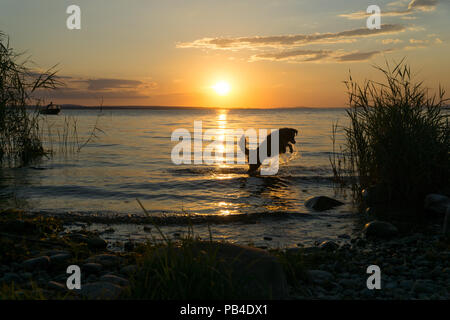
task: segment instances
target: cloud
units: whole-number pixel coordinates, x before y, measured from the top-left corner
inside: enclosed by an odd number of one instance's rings
[[[276,53],[265,53],[254,55],[250,58],[250,61],[268,60],[272,61],[289,60],[294,60],[299,61],[299,58],[302,58],[301,61],[306,62],[316,61],[321,60],[329,56],[333,52],[326,50],[293,50],[291,51],[284,51]]]
[[[379,29],[375,29],[371,30],[367,28],[361,28],[332,33],[299,34],[293,35],[265,36],[244,37],[230,38],[206,38],[200,39],[190,42],[186,42],[177,44],[177,48],[191,48],[214,49],[226,49],[230,50],[247,49],[256,49],[264,47],[276,47],[280,48],[287,47],[292,47],[318,43],[329,43],[352,42],[359,38],[369,37],[390,34],[394,34],[402,32],[406,30],[405,26],[394,24],[385,24]]]
[[[408,5],[407,8],[398,10],[386,11],[381,12],[382,17],[392,17],[399,16],[408,19],[414,19],[414,17],[404,17],[419,12],[427,12],[434,11],[438,3],[438,0],[411,0]],[[338,16],[352,20],[365,19],[372,14],[365,11],[352,12],[354,13],[342,14]],[[402,2],[393,2],[390,6],[395,6],[404,5]]]
[[[108,99],[128,99],[132,98],[135,99],[148,98],[148,96],[140,92],[135,90],[123,91],[118,90],[101,92],[82,89],[72,88],[58,88],[58,89],[46,92],[46,96],[56,99],[72,99],[76,100],[81,99],[99,99],[103,98]]]
[[[326,62],[355,62],[366,61],[377,55],[393,51],[393,49],[387,49],[383,50],[380,50],[364,52],[355,51],[351,52],[347,52],[340,50],[298,50],[286,51],[275,53],[268,53],[253,55],[249,61],[259,61],[263,60],[272,61],[285,61],[297,63],[312,62],[319,62],[317,61]]]
[[[152,81],[144,81],[125,79],[104,78],[94,79],[86,79],[67,76],[57,76],[61,79],[64,79],[64,86],[55,90],[45,92],[46,96],[56,99],[99,99],[103,98],[108,99],[133,99],[149,98],[149,91],[157,87],[157,83]]]
[[[264,61],[285,61],[293,63],[318,62],[333,63],[361,62],[369,60],[376,56],[401,50],[409,50],[423,48],[427,47],[424,44],[429,42],[417,41],[419,42],[411,42],[412,45],[401,47],[382,49],[384,50],[360,51],[350,51],[350,52],[342,50],[294,50],[259,54],[253,55],[250,59],[251,62],[266,60]]]
[[[88,85],[88,90],[92,90],[96,91],[112,89],[121,88],[135,88],[142,84],[142,82],[141,81],[133,80],[111,79],[90,79],[85,81]]]
[[[428,43],[428,40],[424,40],[416,39],[411,38],[410,40],[409,38],[409,42],[412,44],[423,44]]]
[[[436,0],[413,0],[409,3],[408,7],[408,10],[412,10],[417,9],[423,11],[432,11],[436,8],[438,1]]]
[[[337,62],[338,61],[344,62],[357,61],[364,61],[368,60],[376,55],[387,52],[391,51],[389,50],[383,50],[385,51],[380,51],[360,52],[351,53],[343,55],[336,57]]]
[[[383,39],[381,42],[384,44],[394,44],[401,43],[404,41],[400,39]]]

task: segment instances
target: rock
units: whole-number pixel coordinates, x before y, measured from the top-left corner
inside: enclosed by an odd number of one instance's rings
[[[119,277],[115,275],[108,274],[103,276],[100,279],[100,281],[105,281],[113,283],[122,287],[125,287],[129,285],[129,281],[123,278]]]
[[[123,288],[117,285],[110,282],[104,282],[100,281],[100,282],[89,283],[82,286],[80,292],[82,296],[90,300],[111,300],[118,299],[120,295],[123,291]]]
[[[339,281],[339,284],[345,288],[349,288],[353,289],[359,286],[360,288],[358,281],[356,280],[344,278]]]
[[[106,241],[98,236],[92,236],[88,238],[87,243],[88,247],[92,250],[102,250],[106,249],[107,245],[107,241]]]
[[[435,289],[435,285],[433,281],[429,280],[416,280],[416,281],[413,286],[412,291],[415,293],[419,294],[434,293]]]
[[[326,250],[333,251],[340,247],[339,246],[339,245],[332,241],[323,241],[319,246],[319,248]]]
[[[97,282],[98,278],[93,274],[90,274],[87,279],[88,284],[89,283],[93,282]]]
[[[121,268],[120,273],[128,276],[136,273],[138,269],[139,268],[135,265],[128,265]]]
[[[5,273],[3,277],[0,279],[0,283],[9,284],[7,285],[14,283],[21,283],[22,281],[21,277],[18,274],[14,273]]]
[[[422,234],[416,233],[415,234],[405,237],[400,240],[401,243],[405,245],[413,245],[419,240],[422,238]]]
[[[118,256],[110,254],[101,254],[89,258],[87,261],[87,262],[98,263],[102,265],[104,267],[112,267],[117,265],[120,263],[120,259]]]
[[[103,268],[101,264],[97,263],[87,263],[82,265],[81,269],[83,273],[92,274],[99,274],[102,270]]]
[[[37,269],[38,269],[42,270],[47,268],[50,264],[50,258],[47,256],[43,256],[35,258],[29,259],[23,262],[22,265],[23,268],[28,271],[33,271]]]
[[[363,233],[365,233],[366,237],[381,238],[383,239],[395,237],[398,233],[398,229],[395,226],[390,223],[382,221],[373,221],[366,224],[363,230]]]
[[[71,233],[67,235],[67,236],[71,241],[79,243],[87,243],[88,236],[84,234],[76,233]]]
[[[51,290],[54,290],[60,292],[65,292],[67,291],[67,287],[63,284],[55,281],[49,281],[47,285],[47,288]]]
[[[66,264],[71,257],[71,254],[67,253],[62,253],[58,254],[50,256],[50,263],[53,264],[57,265]]]
[[[397,284],[394,280],[394,282],[390,281],[392,282],[389,282],[386,284],[384,286],[385,289],[392,290],[397,288]]]
[[[77,233],[73,233],[68,235],[69,239],[72,241],[80,243],[86,243],[91,250],[102,250],[106,249],[107,245],[107,242],[98,236],[96,235],[88,235]]]
[[[45,251],[44,251],[43,255],[49,256],[50,257],[55,255],[64,254],[69,254],[70,256],[70,252],[63,250],[47,250]]]
[[[314,283],[323,284],[321,283],[331,282],[334,278],[334,276],[330,273],[326,271],[320,270],[309,270],[307,273]]]
[[[447,197],[443,195],[437,194],[429,194],[425,197],[424,204],[424,208],[429,211],[439,214],[446,214],[447,209],[450,208],[450,199]]]
[[[272,241],[272,238],[267,236],[263,237],[263,239],[267,241]]]
[[[314,197],[310,198],[305,201],[305,206],[308,208],[318,211],[322,211],[326,210],[345,204],[337,200],[324,196],[317,196],[319,197]]]

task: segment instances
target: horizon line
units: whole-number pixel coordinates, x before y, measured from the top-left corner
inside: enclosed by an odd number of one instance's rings
[[[248,109],[255,110],[260,110],[283,109],[343,109],[348,108],[343,106],[329,107],[311,107],[303,106],[281,107],[216,107],[194,106],[170,106],[150,105],[146,106],[132,105],[127,105],[119,106],[121,105],[113,106],[92,106],[76,104],[55,104],[60,106],[64,109],[82,109],[86,108],[97,109],[151,109],[188,109],[213,109],[230,110],[237,109],[244,110]],[[26,107],[39,107],[36,105],[30,105]]]

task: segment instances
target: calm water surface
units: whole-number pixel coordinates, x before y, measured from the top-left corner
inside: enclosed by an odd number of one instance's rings
[[[51,158],[27,168],[3,170],[1,196],[14,204],[34,211],[58,213],[63,212],[104,215],[143,215],[136,199],[140,200],[151,214],[177,215],[183,213],[202,215],[261,215],[259,219],[250,223],[243,221],[212,225],[213,237],[239,242],[251,242],[258,245],[277,246],[292,246],[299,243],[306,244],[327,239],[338,240],[340,235],[352,233],[355,218],[349,199],[333,188],[328,157],[332,151],[331,130],[334,120],[342,125],[346,122],[344,109],[227,110],[198,109],[192,110],[178,109],[166,110],[106,109],[101,112],[97,110],[63,110],[59,116],[47,117],[46,122],[51,128],[51,136],[44,134],[48,147],[59,150],[58,142],[63,134],[63,124],[66,119],[77,120],[78,141],[86,141],[96,122],[105,134],[98,133],[98,138],[88,144],[78,153],[56,154]],[[284,163],[276,176],[248,176],[245,166],[224,164],[204,165],[174,165],[171,160],[171,150],[178,143],[171,141],[172,130],[184,128],[193,133],[194,121],[203,121],[203,129],[216,129],[223,140],[227,129],[275,129],[283,127],[291,127],[299,130],[294,156],[284,158]],[[325,195],[338,198],[348,204],[335,210],[319,213],[308,210],[303,204],[306,198],[318,195]],[[125,225],[115,229],[115,233],[104,236],[113,239],[143,239],[148,236],[141,225]],[[182,226],[166,226],[167,233],[180,233],[186,229]],[[199,225],[194,228],[201,234],[207,233],[207,226]],[[339,135],[338,142],[343,140]]]

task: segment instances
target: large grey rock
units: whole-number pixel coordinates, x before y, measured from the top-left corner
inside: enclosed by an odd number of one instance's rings
[[[60,265],[65,264],[70,260],[71,256],[71,254],[69,253],[60,253],[58,254],[57,254],[50,256],[50,263],[56,265]]]
[[[135,265],[128,265],[121,268],[120,273],[128,276],[134,274],[138,271],[138,267]]]
[[[111,282],[112,283],[118,285],[122,287],[125,287],[129,285],[129,281],[128,280],[115,275],[109,274],[108,274],[101,277],[100,280],[101,281]]]
[[[97,263],[85,263],[87,264],[83,264],[81,268],[82,272],[88,274],[97,274],[101,272],[103,268],[103,267],[101,264]]]
[[[107,245],[107,242],[103,239],[96,235],[87,235],[79,233],[73,233],[68,235],[68,238],[72,241],[80,243],[86,243],[91,250],[102,250],[106,249]]]
[[[322,211],[334,208],[335,207],[343,205],[344,203],[334,199],[324,196],[317,196],[319,197],[314,197],[310,198],[305,201],[305,206],[308,208],[318,211]]]
[[[369,238],[377,238],[384,239],[391,238],[397,236],[398,232],[398,230],[395,226],[390,223],[382,221],[373,221],[366,224],[363,230],[364,234]]]
[[[104,282],[100,281],[100,282],[89,283],[81,286],[80,294],[89,300],[113,300],[118,299],[120,295],[123,291],[123,288],[117,285],[110,282]]]
[[[107,248],[107,241],[106,241],[98,236],[91,236],[90,238],[89,236],[87,243],[89,248],[93,250],[103,250]]]
[[[446,214],[448,208],[450,208],[450,199],[447,197],[443,195],[437,194],[429,194],[425,197],[424,204],[424,208],[429,211],[440,214]]]
[[[320,270],[309,270],[307,273],[308,275],[314,283],[320,284],[328,282],[331,282],[334,278],[334,276],[330,273],[326,271]]]
[[[110,254],[101,254],[88,258],[87,262],[92,263],[98,263],[102,265],[104,267],[112,267],[116,266],[120,263],[121,259],[118,256]]]
[[[42,256],[35,258],[29,259],[23,262],[22,265],[23,268],[28,271],[33,271],[37,269],[42,270],[47,269],[50,264],[50,258],[47,256]]]
[[[332,241],[323,241],[319,246],[320,249],[326,250],[333,251],[339,248],[339,245],[336,243]]]

